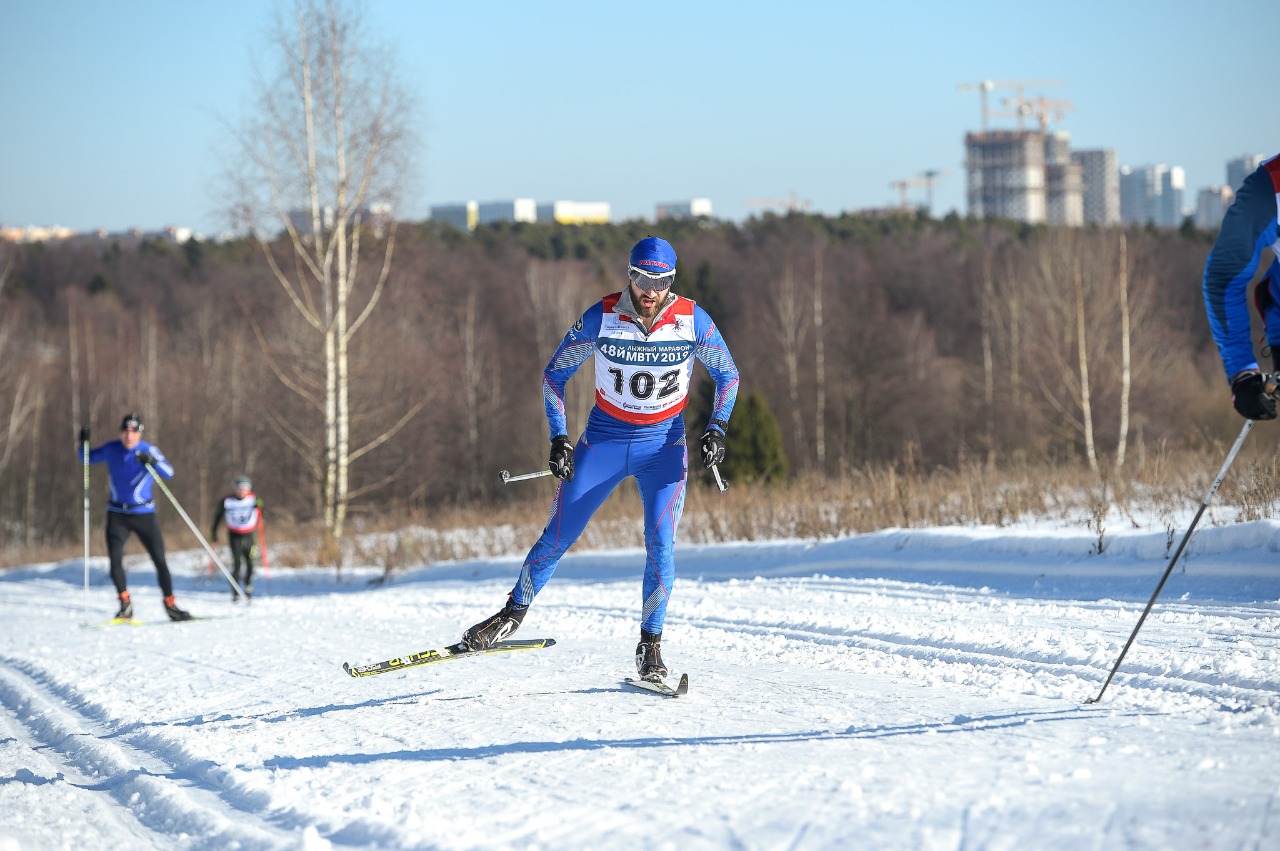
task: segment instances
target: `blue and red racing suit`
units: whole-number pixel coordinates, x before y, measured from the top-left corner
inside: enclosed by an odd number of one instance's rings
[[[1274,255],[1266,275],[1258,285],[1262,291],[1267,344],[1275,351],[1280,350],[1280,240],[1277,235],[1280,216],[1280,155],[1264,162],[1244,181],[1223,220],[1219,235],[1207,259],[1203,282],[1203,292],[1209,323],[1229,381],[1243,370],[1259,368],[1250,337],[1250,319],[1246,291],[1258,268],[1264,249],[1272,247]]]
[[[552,576],[562,556],[576,541],[597,509],[625,477],[635,476],[644,507],[646,562],[642,587],[642,629],[652,633],[661,633],[674,576],[674,543],[686,496],[687,452],[683,417],[695,358],[703,363],[717,386],[711,420],[727,424],[737,397],[738,370],[716,326],[705,311],[688,298],[670,295],[647,333],[636,314],[628,290],[608,296],[588,309],[568,332],[544,371],[543,392],[551,437],[567,433],[564,400],[564,386],[589,356],[595,355],[595,403],[575,450],[575,474],[569,482],[559,481],[546,528],[526,558],[511,597],[516,604],[528,605]]]

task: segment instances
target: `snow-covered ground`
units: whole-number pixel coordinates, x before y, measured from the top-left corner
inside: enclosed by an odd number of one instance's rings
[[[827,542],[779,542],[682,548],[664,642],[667,663],[693,680],[689,695],[674,700],[624,687],[637,635],[642,553],[634,549],[571,555],[534,605],[518,637],[552,636],[559,642],[549,650],[464,660],[354,680],[340,668],[452,643],[464,627],[497,609],[518,570],[518,557],[420,567],[379,588],[367,583],[376,572],[276,571],[250,608],[233,606],[196,551],[173,557],[180,602],[209,620],[166,624],[150,564],[131,557],[131,586],[143,627],[93,627],[115,609],[102,559],[92,559],[87,611],[81,562],[38,565],[0,575],[0,848],[45,848],[1046,849],[1280,849],[1280,523],[1256,522],[1200,531],[1100,704],[1085,704],[1097,693],[1168,562],[1169,533],[1139,530],[1110,536],[1102,556],[1088,532],[1049,528],[890,531]]]

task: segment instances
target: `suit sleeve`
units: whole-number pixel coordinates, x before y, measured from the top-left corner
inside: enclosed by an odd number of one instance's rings
[[[1224,217],[1219,234],[1206,262],[1203,281],[1203,294],[1210,327],[1228,379],[1243,370],[1258,367],[1251,339],[1250,316],[1247,294],[1248,285],[1256,273],[1264,250],[1275,244],[1277,233],[1277,193],[1280,189],[1280,160],[1273,157],[1247,178]],[[1268,338],[1280,340],[1279,316],[1267,316]],[[1273,281],[1279,266],[1273,259],[1270,271]]]
[[[706,367],[716,386],[716,390],[711,419],[727,423],[732,413],[739,387],[739,373],[727,346],[716,326],[704,309],[695,305],[694,311],[695,333],[697,340],[695,355]]]
[[[578,369],[594,352],[594,346],[598,338],[604,306],[598,302],[586,311],[565,336],[544,371],[543,384],[544,407],[549,426],[550,438],[567,433],[567,422],[564,403],[564,393],[565,385]]]

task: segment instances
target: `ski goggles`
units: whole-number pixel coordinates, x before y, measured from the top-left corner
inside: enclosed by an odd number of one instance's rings
[[[655,276],[644,270],[634,266],[630,266],[628,272],[631,283],[643,292],[668,290],[674,282],[676,273],[674,271]]]

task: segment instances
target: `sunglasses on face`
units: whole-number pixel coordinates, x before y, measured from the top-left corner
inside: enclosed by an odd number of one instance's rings
[[[675,272],[670,272],[656,277],[636,267],[630,267],[628,273],[631,283],[643,292],[658,291],[669,289],[673,284],[675,277]]]

